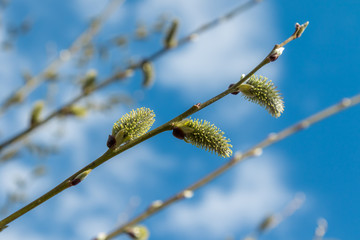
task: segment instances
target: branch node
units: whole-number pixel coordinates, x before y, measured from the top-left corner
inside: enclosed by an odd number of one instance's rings
[[[74,186],[78,184],[85,179],[92,170],[93,169],[89,169],[85,171],[84,171],[78,175],[73,179],[70,182],[70,186]]]
[[[231,94],[236,95],[240,93],[240,91],[238,90],[233,90],[235,91],[231,92]],[[232,88],[235,84],[230,84],[228,87],[228,89]]]
[[[251,151],[251,155],[258,157],[262,155],[263,151],[263,149],[259,147],[256,148]]]
[[[185,190],[181,193],[182,197],[188,199],[193,197],[194,196],[194,192],[191,190],[187,190],[189,189]]]
[[[157,209],[163,206],[163,201],[161,200],[154,200],[156,201],[152,202],[148,209],[149,212],[155,211]]]
[[[108,235],[106,233],[102,232],[100,233],[96,236],[94,240],[103,240],[107,239]]]
[[[283,47],[277,47],[275,46],[274,50],[269,54],[268,59],[271,61],[269,62],[273,62],[277,60],[280,55],[281,55],[285,48]]]
[[[278,138],[278,134],[274,133],[270,133],[268,136],[268,140],[272,142],[276,141]]]
[[[344,98],[343,100],[342,98],[341,105],[341,106],[345,108],[350,106],[352,103],[351,99],[349,98]]]
[[[202,103],[198,103],[193,106],[194,107],[198,109],[200,108],[201,104]]]

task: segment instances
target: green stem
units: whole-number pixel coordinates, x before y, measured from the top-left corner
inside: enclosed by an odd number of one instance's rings
[[[32,202],[0,221],[0,229],[4,227],[9,223],[13,221],[31,210],[56,195],[73,185],[70,184],[72,179],[73,179],[81,173],[87,170],[95,168],[114,156],[113,152],[109,150],[108,151],[104,153],[104,154],[94,161],[65,180],[54,188],[48,192]]]

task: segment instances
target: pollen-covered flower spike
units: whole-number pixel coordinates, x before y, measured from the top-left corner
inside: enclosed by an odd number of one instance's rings
[[[151,62],[147,61],[146,61],[142,63],[143,80],[142,85],[145,87],[149,87],[153,84],[154,80],[155,73],[154,68]]]
[[[173,134],[174,136],[180,139],[184,139],[186,142],[208,151],[213,152],[217,154],[222,157],[228,157],[232,155],[231,144],[229,144],[230,140],[225,137],[223,132],[214,125],[209,122],[205,120],[191,119],[185,119],[175,124],[174,123]]]
[[[171,25],[167,32],[167,33],[164,40],[164,44],[166,48],[171,48],[176,47],[178,43],[177,40],[176,36],[178,28],[179,23],[177,19],[173,20]]]
[[[284,110],[284,103],[281,96],[279,91],[276,88],[272,82],[265,77],[252,75],[245,83],[239,86],[239,90],[244,94],[245,98],[262,106],[274,117],[279,117]]]
[[[31,113],[30,124],[32,127],[41,121],[40,116],[42,111],[44,107],[44,102],[40,100],[41,101],[37,101],[34,105]]]
[[[123,143],[134,139],[146,133],[150,129],[153,124],[155,120],[154,118],[155,116],[154,112],[150,109],[142,107],[132,111],[128,113],[121,117],[118,121],[114,123],[112,130],[112,135],[110,135],[107,145],[110,148],[115,146],[119,146]]]

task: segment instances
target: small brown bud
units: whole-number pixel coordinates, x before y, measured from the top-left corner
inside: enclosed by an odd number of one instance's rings
[[[270,61],[271,62],[276,61],[278,58],[282,53],[284,49],[285,48],[282,47],[274,49],[268,57]]]
[[[231,94],[236,95],[241,91],[234,91],[232,92],[231,93]],[[229,89],[233,87],[234,85],[235,84],[230,84],[228,88]]]
[[[79,174],[73,179],[70,181],[70,185],[73,186],[74,186],[78,184],[88,176],[88,175],[92,170],[93,169],[89,169]]]
[[[113,135],[109,135],[107,142],[107,147],[110,148],[111,148],[116,145],[116,140],[114,136]]]
[[[185,132],[180,128],[179,127],[175,127],[173,130],[172,134],[177,138],[183,140],[185,136]]]

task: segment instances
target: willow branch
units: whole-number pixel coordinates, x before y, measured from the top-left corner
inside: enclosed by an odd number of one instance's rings
[[[108,240],[126,232],[130,228],[135,225],[176,202],[187,198],[187,193],[192,192],[207,184],[233,167],[237,164],[248,158],[259,155],[262,151],[265,148],[311,126],[312,125],[338,113],[344,110],[360,103],[360,94],[350,98],[345,98],[339,103],[329,107],[277,133],[272,133],[262,141],[251,148],[243,154],[237,153],[225,164],[198,181],[171,197],[165,201],[159,201],[155,204],[150,205],[150,207],[142,213],[135,217],[131,220],[110,233],[105,237],[101,239]]]
[[[29,95],[33,91],[42,83],[47,80],[47,75],[52,72],[56,72],[62,64],[70,59],[64,59],[60,54],[57,58],[52,61],[45,69],[37,75],[32,77],[22,86],[13,92],[2,104],[0,108],[0,115],[4,113],[7,109],[14,105],[16,101],[12,100],[18,97],[18,98],[23,99]],[[66,51],[70,57],[71,57],[80,50],[93,39],[93,38],[99,31],[103,25],[103,24],[119,5],[123,3],[126,0],[111,0],[107,5],[105,9],[94,19],[90,25],[72,44]]]
[[[157,51],[150,56],[135,64],[128,66],[126,70],[118,72],[114,74],[110,77],[104,80],[89,92],[84,92],[75,97],[66,104],[62,106],[58,109],[54,111],[45,118],[34,125],[27,128],[10,138],[0,143],[0,152],[7,147],[12,144],[20,140],[25,137],[33,131],[48,122],[52,119],[62,114],[63,110],[71,105],[76,103],[82,99],[90,95],[94,92],[103,88],[113,83],[118,80],[123,79],[128,76],[134,70],[141,68],[143,62],[149,61],[153,61],[160,57],[171,50],[181,46],[186,43],[190,42],[194,35],[198,35],[222,23],[221,19],[225,19],[228,20],[237,15],[243,12],[252,6],[253,6],[260,1],[255,0],[251,0],[235,8],[229,12],[224,15],[213,20],[203,25],[185,37],[180,40],[178,45],[173,48],[163,48]],[[1,115],[1,109],[0,112]]]
[[[298,192],[292,200],[280,211],[276,213],[271,214],[267,216],[261,221],[253,232],[249,234],[244,238],[241,240],[255,240],[260,239],[261,235],[262,235],[266,232],[275,228],[276,227],[287,218],[294,214],[303,204],[305,200],[306,197],[304,193],[300,192]]]
[[[17,134],[6,140],[0,144],[0,152],[7,147],[12,144],[22,139],[35,130],[44,125],[51,120],[63,114],[66,109],[78,102],[84,98],[88,95],[88,92],[84,92],[79,95],[71,100],[70,101],[51,113],[45,118],[37,123],[30,126],[21,132]],[[123,79],[129,76],[129,72],[122,72],[117,74],[116,74],[106,79],[100,84],[93,88],[93,91],[100,89],[108,85],[110,83],[108,82],[113,82],[116,80]]]
[[[72,185],[70,183],[75,179],[81,174],[87,171],[92,170],[105,162],[115,156],[140,143],[165,131],[173,129],[173,124],[197,112],[215,102],[219,100],[230,93],[231,88],[213,98],[203,103],[199,103],[193,106],[189,109],[183,113],[164,124],[153,130],[131,141],[130,142],[115,149],[110,149],[97,159],[65,180],[60,184],[56,187],[36,200],[17,211],[12,214],[4,219],[0,221],[0,229],[6,227],[7,224],[13,221],[19,217],[23,215],[42,203],[58,194]],[[253,69],[258,69],[266,64],[262,62]],[[195,184],[193,187],[195,189],[199,187]],[[254,70],[250,71],[254,73]],[[240,80],[237,84],[239,84]]]

